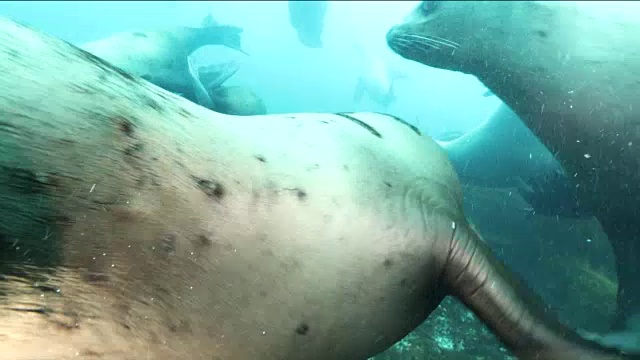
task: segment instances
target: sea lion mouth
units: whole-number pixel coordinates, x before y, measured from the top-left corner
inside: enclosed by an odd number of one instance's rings
[[[452,56],[460,46],[457,42],[433,35],[422,35],[414,34],[403,29],[401,24],[391,28],[386,35],[386,40],[390,49],[403,57],[428,65],[425,60],[432,56],[434,52],[443,53],[448,51]]]

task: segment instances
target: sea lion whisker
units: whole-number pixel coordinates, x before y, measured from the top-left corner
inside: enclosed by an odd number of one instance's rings
[[[403,43],[405,47],[413,48],[417,48],[421,51],[427,51],[430,49],[435,49],[437,50],[442,49],[438,45],[438,44],[415,40],[416,39],[405,38],[399,37],[396,42],[396,44]]]
[[[407,34],[406,37],[418,39],[426,42],[430,42],[449,47],[453,48],[457,48],[461,45],[451,40],[450,40],[431,35],[425,35]]]
[[[421,45],[423,51],[426,51],[430,49],[435,49],[440,50],[441,48],[440,44],[436,42],[430,41],[430,39],[418,38],[411,37],[407,36],[400,38],[411,45],[409,46],[420,47]]]

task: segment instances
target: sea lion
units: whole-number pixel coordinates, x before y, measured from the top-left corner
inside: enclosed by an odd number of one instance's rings
[[[640,313],[640,183],[640,131],[637,125],[640,114],[637,98],[640,88],[640,37],[627,35],[640,33],[640,2],[502,1],[457,2],[453,1],[424,1],[401,23],[387,33],[387,42],[392,49],[403,57],[431,66],[474,75],[510,107],[553,153],[573,180],[580,200],[591,208],[607,234],[615,253],[619,287],[614,329],[630,328],[631,324],[626,320]]]
[[[390,69],[386,61],[377,54],[369,50],[365,50],[363,46],[357,46],[358,53],[362,58],[362,71],[357,78],[356,85],[354,92],[354,102],[359,103],[365,95],[371,100],[382,107],[386,108],[396,100],[395,91],[395,87],[396,81],[406,77],[405,73],[392,69]]]
[[[450,141],[438,141],[446,151],[463,184],[493,188],[516,188],[521,195],[531,206],[531,212],[538,215],[571,218],[593,217],[591,210],[577,198],[577,191],[570,178],[555,157],[523,123],[517,115],[507,106],[502,104],[488,119],[472,130]]]
[[[107,38],[79,45],[81,48],[113,64],[162,88],[180,95],[194,102],[198,101],[192,80],[189,73],[188,58],[195,51],[201,47],[208,45],[223,45],[242,52],[241,39],[242,28],[233,26],[217,25],[209,14],[203,21],[203,27],[177,27],[165,30],[128,32],[117,33]]]
[[[320,48],[323,46],[322,37],[326,12],[329,1],[314,1],[292,0],[288,2],[289,20],[291,25],[296,31],[300,43],[309,48]]]
[[[298,114],[246,117],[227,116],[206,109],[140,79],[77,47],[3,19],[0,24],[0,88],[12,90],[0,93],[0,216],[1,273],[0,282],[0,354],[6,359],[198,359],[366,359],[391,345],[421,323],[447,294],[455,295],[480,316],[515,354],[525,359],[624,359],[625,355],[583,339],[553,319],[523,285],[499,262],[463,216],[462,193],[455,173],[442,148],[396,117],[379,114]]]

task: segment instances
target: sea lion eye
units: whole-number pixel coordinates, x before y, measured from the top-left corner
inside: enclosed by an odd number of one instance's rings
[[[439,1],[422,1],[421,5],[420,3],[420,8],[421,12],[425,15],[430,15],[437,8]]]

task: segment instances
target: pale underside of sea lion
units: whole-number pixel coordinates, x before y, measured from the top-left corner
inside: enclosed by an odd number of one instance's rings
[[[640,107],[637,103],[640,85],[640,37],[629,35],[640,33],[640,2],[607,2],[473,1],[469,2],[425,1],[401,24],[388,31],[387,39],[391,48],[404,57],[427,65],[474,75],[507,104],[555,155],[577,186],[578,198],[590,207],[606,231],[615,253],[619,286],[617,314],[613,323],[615,329],[632,327],[628,319],[640,313],[640,190]]]
[[[178,94],[194,102],[198,101],[195,86],[190,75],[188,59],[193,52],[206,45],[222,45],[241,51],[241,28],[233,26],[219,25],[212,23],[209,16],[204,20],[210,22],[201,27],[178,27],[165,30],[129,32],[117,33],[107,38],[80,45],[81,48],[127,71],[171,92]]]
[[[537,215],[571,218],[594,216],[588,207],[581,203],[577,196],[576,189],[570,178],[553,155],[537,138],[508,106],[502,104],[485,122],[468,132],[448,141],[438,141],[446,151],[463,184],[494,188],[516,188],[531,207],[527,211]]]
[[[151,84],[69,44],[0,19],[0,88],[12,90],[0,93],[0,195],[3,205],[0,212],[0,357],[13,360],[40,359],[279,359],[364,359],[390,346],[420,324],[447,294],[455,295],[477,313],[518,356],[525,359],[624,359],[622,355],[581,338],[546,314],[533,296],[496,259],[464,218],[460,185],[443,149],[395,117],[378,114],[300,114],[248,117],[227,116],[207,110]]]

